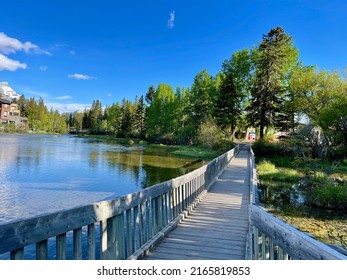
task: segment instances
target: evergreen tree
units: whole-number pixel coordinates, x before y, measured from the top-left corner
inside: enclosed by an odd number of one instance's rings
[[[260,126],[260,138],[264,138],[264,128],[270,126],[276,126],[279,113],[283,113],[286,88],[286,80],[289,70],[297,62],[297,50],[293,46],[292,38],[286,34],[280,26],[271,30],[267,35],[263,35],[263,39],[253,56],[256,68],[253,83],[251,90],[252,96],[248,110],[248,114],[251,124]]]

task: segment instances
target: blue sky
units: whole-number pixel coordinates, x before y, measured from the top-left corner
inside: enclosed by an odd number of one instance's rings
[[[136,95],[144,95],[150,85],[156,85],[161,82],[176,86],[191,86],[195,74],[204,69],[214,76],[221,68],[222,62],[231,56],[235,51],[256,46],[271,28],[282,26],[286,32],[293,37],[294,43],[299,50],[300,60],[307,65],[317,65],[320,69],[344,71],[347,65],[347,1],[297,0],[288,1],[280,0],[274,1],[258,0],[253,1],[219,0],[212,1],[196,0],[113,1],[109,0],[89,1],[65,1],[10,0],[1,2],[0,27],[0,81],[8,81],[13,89],[27,97],[42,97],[49,107],[70,111],[88,106],[97,98],[104,105],[119,101],[124,97],[133,100]]]

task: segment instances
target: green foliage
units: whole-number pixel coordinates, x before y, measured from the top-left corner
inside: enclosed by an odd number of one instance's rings
[[[272,173],[276,172],[276,166],[269,161],[265,160],[259,162],[256,167],[259,174],[259,175],[263,175],[268,173]]]
[[[347,185],[346,183],[338,185],[334,184],[330,182],[326,182],[323,186],[320,186],[313,189],[313,191],[309,192],[307,198],[309,203],[316,206],[328,208],[347,208]]]
[[[167,137],[171,134],[175,134],[178,126],[178,122],[177,118],[179,114],[179,100],[175,94],[171,86],[164,84],[159,84],[154,95],[153,101],[148,109],[147,122],[147,134],[149,138],[156,141],[160,140],[159,138],[164,136]]]
[[[222,140],[222,131],[218,128],[214,122],[210,121],[208,121],[200,126],[198,132],[198,138],[199,144],[212,149],[219,149],[221,148]]]
[[[263,36],[263,40],[257,49],[253,53],[253,59],[255,66],[255,74],[253,80],[251,90],[252,96],[248,108],[248,115],[251,124],[260,126],[260,138],[264,138],[264,128],[267,126],[276,126],[279,114],[283,113],[286,87],[286,81],[289,72],[296,62],[298,55],[297,49],[293,46],[293,42],[291,37],[285,33],[281,26],[275,29],[271,29],[269,33]]]
[[[252,144],[252,148],[254,152],[257,157],[264,157],[283,156],[287,156],[291,155],[290,147],[289,149],[284,143],[278,142],[269,142],[265,140],[259,139],[259,140],[255,142]]]

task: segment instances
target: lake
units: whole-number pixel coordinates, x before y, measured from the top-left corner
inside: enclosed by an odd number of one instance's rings
[[[160,148],[151,148],[134,145],[130,146],[122,145],[114,141],[108,141],[90,138],[80,138],[69,135],[49,135],[27,134],[20,135],[0,134],[0,224],[14,220],[25,218],[87,204],[103,200],[108,200],[123,195],[134,192],[155,184],[187,173],[203,165],[205,161],[189,158],[174,157],[170,149]]]

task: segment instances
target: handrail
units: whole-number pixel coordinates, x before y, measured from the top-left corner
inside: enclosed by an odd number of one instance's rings
[[[256,259],[283,260],[294,259],[317,260],[346,260],[347,256],[340,253],[323,243],[318,241],[281,220],[266,211],[257,204],[257,176],[254,158],[254,153],[250,147],[251,156],[250,159],[250,175],[249,182],[251,197],[249,208],[249,223],[250,227],[248,237],[248,250],[246,253],[246,259]]]
[[[150,187],[143,190],[107,201],[102,201],[88,205],[26,219],[14,221],[0,225],[0,254],[10,252],[10,259],[24,259],[24,247],[36,243],[36,259],[48,259],[48,239],[56,237],[56,259],[66,259],[66,247],[67,233],[73,232],[73,259],[82,259],[82,227],[87,233],[88,259],[96,259],[96,223],[100,229],[100,259],[127,259],[147,244],[172,223],[187,209],[195,206],[200,195],[209,188],[218,175],[228,164],[239,150],[238,146],[197,169],[187,174]]]

